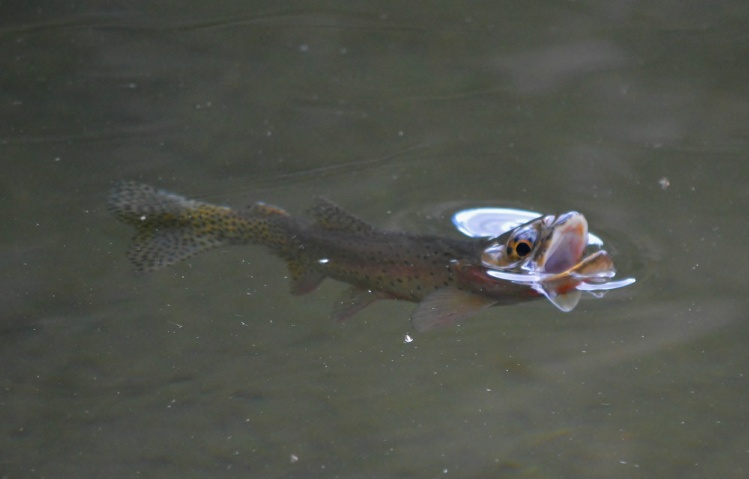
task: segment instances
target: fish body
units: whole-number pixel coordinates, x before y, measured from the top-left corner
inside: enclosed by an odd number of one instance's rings
[[[327,277],[349,284],[350,288],[335,304],[332,317],[341,321],[377,299],[399,299],[419,303],[412,317],[416,329],[423,330],[457,322],[493,305],[527,301],[548,294],[521,282],[505,281],[487,274],[487,266],[494,262],[508,269],[522,270],[532,258],[535,263],[548,258],[549,244],[542,236],[563,228],[547,224],[534,236],[508,233],[497,238],[468,238],[462,239],[379,230],[326,200],[319,199],[304,217],[292,216],[280,208],[260,202],[242,211],[193,200],[138,183],[126,182],[117,186],[110,195],[109,208],[122,221],[136,227],[136,234],[127,254],[138,272],[152,272],[206,250],[227,245],[260,244],[287,262],[292,283],[291,292],[299,295],[312,291]],[[582,257],[581,239],[570,236],[575,244],[570,246],[558,239],[552,244],[566,248],[565,267],[575,265]],[[554,289],[569,290],[578,281],[560,271],[551,271],[557,273]],[[525,242],[532,236],[536,243]]]

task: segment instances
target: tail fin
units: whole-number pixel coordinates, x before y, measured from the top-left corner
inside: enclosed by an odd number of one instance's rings
[[[227,207],[216,206],[189,199],[139,183],[122,182],[111,191],[108,205],[111,212],[120,220],[136,227],[136,233],[127,255],[138,272],[151,272],[207,250],[225,245],[258,241],[268,229],[267,221],[257,220],[237,214]],[[269,215],[286,215],[283,210],[269,207]]]

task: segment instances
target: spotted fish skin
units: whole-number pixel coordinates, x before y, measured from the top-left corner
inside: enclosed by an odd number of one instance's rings
[[[277,207],[259,202],[243,212],[193,200],[140,183],[122,182],[111,191],[108,208],[120,220],[135,227],[136,233],[127,254],[138,272],[151,272],[178,262],[200,252],[227,245],[256,244],[264,245],[287,262],[292,280],[291,293],[301,294],[314,290],[323,279],[328,277],[350,284],[352,288],[334,306],[334,318],[344,319],[376,299],[401,299],[421,303],[414,316],[418,329],[426,329],[460,320],[488,306],[529,300],[539,295],[530,289],[487,276],[480,265],[481,253],[487,244],[485,239],[455,239],[431,235],[419,235],[377,229],[326,200],[318,199],[305,217],[294,217]]]
[[[280,209],[259,203],[251,208],[248,217],[226,207],[213,205],[193,200],[139,183],[123,182],[112,191],[109,200],[109,209],[121,221],[136,227],[136,234],[128,251],[128,256],[138,272],[152,272],[206,250],[225,245],[252,243],[259,243],[282,247],[286,244],[286,239],[274,225],[282,217],[284,222],[290,223],[287,213]]]

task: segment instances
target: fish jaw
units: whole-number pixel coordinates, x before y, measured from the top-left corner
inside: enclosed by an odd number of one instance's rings
[[[450,266],[455,276],[457,285],[462,289],[493,298],[497,303],[508,304],[527,301],[538,297],[540,292],[533,289],[530,284],[519,281],[515,281],[496,276],[494,274],[503,274],[466,260],[452,260]],[[525,277],[517,274],[508,274],[515,277]]]
[[[582,282],[597,283],[601,283],[606,281],[615,276],[616,272],[613,261],[609,255],[605,250],[600,250],[590,255],[583,259],[571,268],[563,272],[544,276],[538,283],[547,285],[556,289],[569,289]]]
[[[587,221],[582,214],[575,212],[568,212],[556,218],[551,227],[551,231],[537,257],[534,262],[536,271],[552,274],[562,273],[572,268],[582,260],[583,254],[588,242],[588,230]]]
[[[581,290],[577,287],[586,281],[591,283],[604,282],[615,275],[615,269],[612,260],[606,251],[601,250],[585,258],[569,269],[561,273],[551,275],[532,285],[533,289],[545,296],[551,303],[563,312],[568,312],[575,308],[581,296]]]

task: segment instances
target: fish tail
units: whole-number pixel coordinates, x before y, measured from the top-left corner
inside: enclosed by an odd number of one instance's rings
[[[235,244],[256,243],[282,248],[287,237],[279,224],[289,216],[284,210],[260,203],[253,206],[247,214],[240,214],[227,207],[213,205],[190,199],[143,184],[132,182],[122,182],[113,189],[109,198],[108,208],[119,220],[136,228],[136,233],[126,254],[138,272],[150,272],[175,263],[201,252],[218,247]]]

